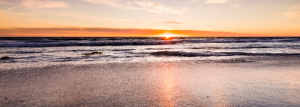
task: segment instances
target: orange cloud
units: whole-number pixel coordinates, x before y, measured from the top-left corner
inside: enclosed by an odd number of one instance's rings
[[[147,29],[124,29],[104,28],[12,28],[10,29],[0,29],[0,36],[5,37],[9,36],[10,37],[53,37],[57,36],[62,37],[155,37],[162,34],[166,33],[170,33],[187,36],[192,37],[233,37],[254,36],[258,36],[256,35],[246,34],[227,32],[210,31],[190,30],[167,30]]]

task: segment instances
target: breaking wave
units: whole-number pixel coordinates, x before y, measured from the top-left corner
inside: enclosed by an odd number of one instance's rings
[[[174,56],[191,57],[199,57],[203,56],[201,57],[212,56],[297,56],[299,55],[300,57],[300,53],[254,53],[238,52],[207,52],[203,53],[189,52],[173,51],[157,51],[159,52],[154,52],[150,53],[151,55],[158,56]]]

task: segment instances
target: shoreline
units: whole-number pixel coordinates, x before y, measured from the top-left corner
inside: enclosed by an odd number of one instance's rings
[[[296,94],[300,91],[300,74],[299,70],[300,61],[297,55],[292,57],[251,57],[233,60],[209,61],[176,61],[154,62],[109,63],[69,65],[58,65],[43,67],[19,69],[0,70],[0,106],[295,106],[300,105],[300,95]]]
[[[129,64],[148,63],[171,63],[169,62],[176,63],[253,63],[270,62],[274,61],[283,64],[300,64],[300,61],[297,60],[300,59],[300,55],[296,55],[294,56],[248,56],[237,58],[223,59],[211,60],[212,58],[207,59],[195,60],[180,60],[162,61],[143,61],[125,62],[114,62],[116,61],[108,62],[102,62],[96,63],[98,62],[85,63],[87,62],[82,63],[78,62],[74,63],[71,63],[61,64],[65,62],[57,63],[49,63],[49,65],[43,64],[39,65],[36,67],[29,66],[29,67],[24,66],[15,68],[10,68],[0,69],[0,72],[5,71],[12,70],[27,69],[42,68],[58,66],[84,66],[88,65],[107,64]],[[280,65],[279,65],[277,66],[282,66]],[[11,64],[13,64],[12,62]]]

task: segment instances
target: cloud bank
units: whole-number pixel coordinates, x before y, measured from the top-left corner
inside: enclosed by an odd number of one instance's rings
[[[155,37],[159,35],[167,33],[171,33],[193,37],[232,37],[251,36],[255,36],[257,35],[245,34],[229,32],[213,31],[190,30],[168,30],[148,29],[127,29],[107,28],[13,28],[11,29],[0,29],[0,37],[56,37],[107,37],[137,37],[135,36],[142,37]]]

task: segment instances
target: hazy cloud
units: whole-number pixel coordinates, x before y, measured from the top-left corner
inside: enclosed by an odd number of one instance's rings
[[[84,0],[84,1],[96,4],[103,4],[111,7],[118,8],[123,8],[120,4],[120,2],[123,0]]]
[[[0,0],[0,4],[10,5],[14,4],[9,2],[8,2],[1,0]]]
[[[242,5],[238,4],[233,4],[232,7],[237,8],[238,8]]]
[[[125,23],[129,23],[138,24],[142,22],[123,22]]]
[[[0,11],[0,16],[6,16],[5,12]]]
[[[18,12],[4,11],[0,11],[0,16],[14,15],[26,16],[39,15],[36,13],[26,13]]]
[[[289,10],[288,12],[283,12],[284,15],[289,18],[300,18],[300,5],[295,5],[297,6],[292,6]]]
[[[26,16],[38,15],[39,14],[33,13],[24,13],[14,12],[13,14],[17,15]]]
[[[27,8],[43,8],[47,9],[62,8],[66,8],[70,5],[67,3],[62,1],[54,0],[22,0],[22,7]]]
[[[55,13],[52,15],[57,15],[67,17],[81,19],[87,20],[100,21],[106,20],[109,21],[130,21],[132,20],[121,19],[117,18],[105,17],[98,16],[86,14],[74,13],[68,13],[62,12],[64,13]]]
[[[227,0],[206,0],[206,3],[209,4],[221,4],[227,2]]]
[[[203,31],[213,31],[213,29],[209,28],[201,28],[197,29],[194,30],[196,30],[200,31],[198,30]]]
[[[125,2],[129,5],[131,5],[131,2],[127,1]]]
[[[171,21],[166,21],[161,23],[170,24],[185,24],[181,22]]]
[[[175,14],[179,14],[185,11],[186,9],[187,8],[176,9],[170,8],[172,7],[167,7],[159,3],[157,3],[150,1],[140,1],[128,2],[127,0],[127,4],[131,5],[135,4],[139,6],[140,7],[141,7],[147,11],[157,13],[162,13]]]

